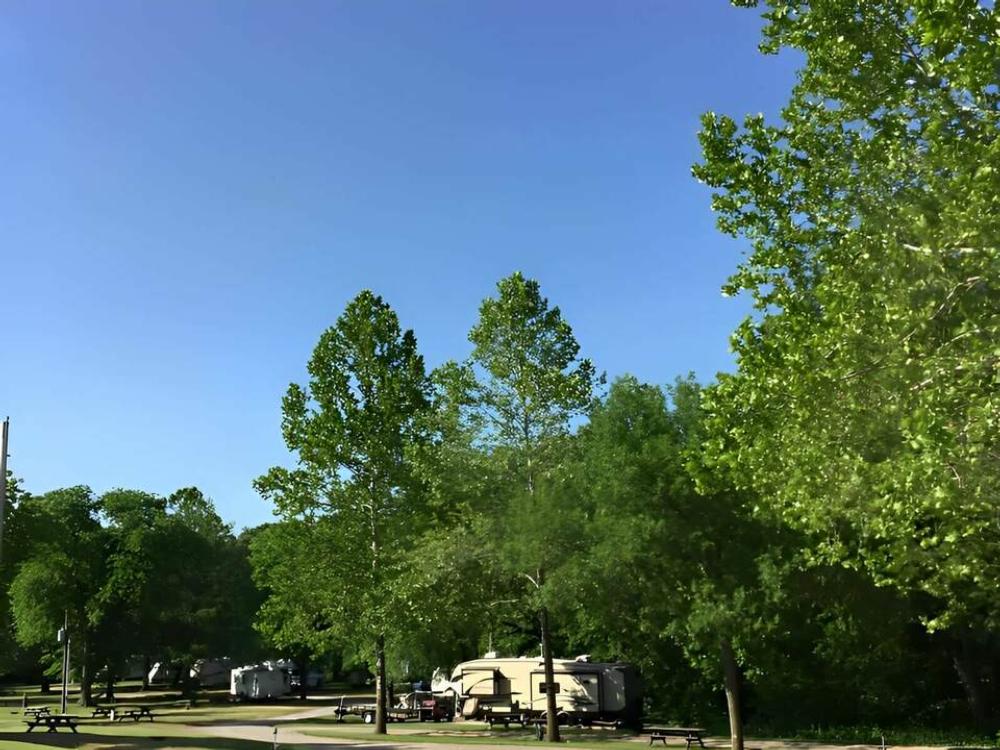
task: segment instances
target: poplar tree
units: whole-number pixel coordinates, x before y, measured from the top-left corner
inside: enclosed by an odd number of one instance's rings
[[[591,360],[579,358],[579,344],[558,307],[550,307],[537,282],[515,273],[497,283],[497,296],[483,301],[477,323],[468,336],[475,347],[471,358],[477,378],[475,399],[484,424],[483,441],[495,460],[503,464],[513,507],[521,514],[533,514],[537,524],[553,524],[550,500],[558,494],[539,492],[539,484],[559,465],[559,444],[569,433],[572,418],[585,412],[592,400],[597,378]],[[524,556],[525,546],[509,535],[498,542],[504,555],[520,569],[520,577],[527,582],[536,602],[546,686],[547,740],[559,740],[554,684],[550,615],[544,595],[552,549],[535,548],[530,561]],[[539,534],[538,539],[543,545],[560,535]]]
[[[858,0],[840,1],[767,0],[762,51],[797,50],[805,61],[779,121],[706,114],[701,135],[703,158],[694,175],[711,187],[720,229],[747,242],[750,250],[725,289],[729,294],[746,293],[756,308],[732,336],[739,370],[710,389],[706,402],[713,415],[708,454],[715,467],[761,498],[760,509],[809,534],[811,560],[861,570],[877,583],[924,601],[923,623],[931,631],[950,631],[960,643],[954,659],[975,711],[983,717],[986,701],[966,655],[969,640],[1000,627],[1000,527],[996,524],[1000,477],[1000,138],[999,41],[1000,9],[985,0]]]
[[[401,573],[400,554],[419,533],[421,505],[407,453],[411,446],[422,441],[421,418],[430,406],[430,385],[412,330],[402,331],[395,313],[380,297],[366,290],[353,299],[334,325],[323,333],[308,364],[308,385],[291,384],[283,400],[282,432],[287,446],[298,458],[295,469],[275,467],[256,481],[257,490],[274,502],[278,513],[288,519],[300,519],[321,529],[302,538],[301,543],[315,543],[315,565],[324,565],[328,590],[316,591],[341,639],[372,659],[376,678],[376,733],[386,734],[386,645],[396,613],[393,601],[394,586]],[[316,580],[310,569],[294,574]]]

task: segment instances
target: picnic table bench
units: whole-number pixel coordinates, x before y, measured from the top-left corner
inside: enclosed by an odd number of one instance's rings
[[[36,727],[43,725],[48,726],[47,733],[55,733],[59,727],[68,727],[73,733],[77,733],[78,716],[71,714],[62,714],[40,713],[24,721],[27,725],[27,732],[31,732]]]
[[[503,706],[488,706],[484,711],[484,719],[489,726],[492,727],[497,724],[503,724],[506,728],[511,723],[517,723],[525,726],[527,719],[523,713],[519,709],[514,706],[509,705]]]
[[[92,711],[91,718],[104,717],[109,717],[111,713],[115,708],[114,706],[95,706]]]
[[[690,750],[691,744],[696,741],[702,749],[705,747],[702,736],[707,733],[705,729],[701,728],[679,727],[650,728],[650,735],[649,746],[655,741],[660,739],[665,747],[667,737],[676,737],[685,739],[686,743],[686,750]]]
[[[154,715],[151,710],[151,707],[146,705],[141,705],[137,706],[124,706],[114,709],[114,719],[119,722],[130,719],[136,722],[143,718],[148,718],[151,723],[154,719]]]

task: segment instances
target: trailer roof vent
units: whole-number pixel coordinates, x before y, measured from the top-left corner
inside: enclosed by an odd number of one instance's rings
[[[483,658],[486,659],[496,659],[497,657],[497,652],[495,651],[489,651],[484,654]]]
[[[584,654],[582,655],[578,655],[575,659],[576,662],[589,663],[590,661],[590,654]]]

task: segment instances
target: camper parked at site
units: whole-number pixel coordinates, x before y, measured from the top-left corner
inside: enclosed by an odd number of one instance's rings
[[[197,680],[201,687],[222,687],[231,681],[232,663],[227,657],[219,659],[198,659],[189,670],[190,679]]]
[[[155,662],[147,675],[147,680],[149,684],[169,682],[173,680],[179,669],[176,665],[172,665],[164,662]]]
[[[543,718],[546,711],[546,693],[549,688],[545,681],[543,660],[539,657],[498,658],[491,654],[483,658],[461,663],[453,670],[449,687],[456,693],[463,717],[490,720],[492,716],[519,717],[523,720]],[[551,687],[556,693],[557,718],[563,724],[604,721],[637,727],[641,717],[641,687],[634,667],[621,663],[592,663],[586,655],[572,659],[553,659],[554,681]]]
[[[288,671],[282,668],[274,662],[265,662],[260,664],[245,666],[231,670],[230,677],[230,694],[237,700],[267,700],[287,695],[290,691],[290,679]]]

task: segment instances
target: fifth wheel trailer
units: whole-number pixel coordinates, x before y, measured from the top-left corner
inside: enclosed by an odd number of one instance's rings
[[[641,685],[636,670],[629,664],[589,662],[589,656],[572,659],[553,659],[553,665],[557,715],[561,723],[590,723],[596,721],[615,722],[630,726],[638,726],[641,720]],[[515,658],[483,658],[460,663],[452,672],[451,687],[457,693],[464,716],[488,718],[491,712],[533,718],[543,717],[546,710],[546,694],[549,687],[545,682],[544,663],[540,657],[519,657]]]

